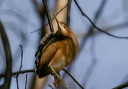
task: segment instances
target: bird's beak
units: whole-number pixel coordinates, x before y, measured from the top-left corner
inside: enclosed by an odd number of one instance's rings
[[[56,23],[57,21],[58,29],[56,32],[58,34],[62,36],[69,36],[69,35],[66,25],[62,23],[55,17]]]
[[[60,29],[60,22],[55,16],[56,23],[57,21],[58,29],[59,31]]]
[[[58,25],[59,21],[55,16],[55,19]]]

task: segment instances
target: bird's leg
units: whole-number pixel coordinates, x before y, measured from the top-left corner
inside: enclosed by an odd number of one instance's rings
[[[53,75],[55,80],[59,79],[58,78],[58,76],[57,78],[53,72],[52,76]],[[62,79],[60,77],[60,73],[58,72],[56,72],[60,79]]]
[[[64,82],[62,78],[60,78],[59,73],[58,73],[50,66],[49,66],[53,73],[52,75],[53,75],[55,79],[54,84],[56,86],[57,86],[59,82]]]
[[[49,66],[53,73],[53,76],[56,78],[61,80],[60,76],[59,76],[55,70],[50,66]]]

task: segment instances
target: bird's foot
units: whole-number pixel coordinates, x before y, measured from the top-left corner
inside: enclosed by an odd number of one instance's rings
[[[59,83],[64,83],[64,80],[61,78],[58,79],[58,78],[52,83],[57,87]]]

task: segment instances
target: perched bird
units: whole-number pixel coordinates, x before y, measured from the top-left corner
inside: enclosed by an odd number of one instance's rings
[[[40,46],[39,47],[37,52],[36,53],[36,61],[35,61],[37,68],[36,67],[36,72],[39,78],[42,78],[48,75],[48,74],[52,74],[55,78],[61,80],[61,79],[58,74],[59,70],[60,71],[70,64],[75,58],[77,54],[79,46],[78,41],[76,37],[70,28],[65,24],[61,22],[55,17],[56,23],[57,21],[58,29],[55,33],[51,33],[51,34],[43,38],[43,39]]]

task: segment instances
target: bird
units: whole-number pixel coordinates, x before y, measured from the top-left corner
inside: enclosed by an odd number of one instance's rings
[[[55,17],[55,19],[57,23],[58,28],[57,31],[45,36],[41,41],[41,45],[38,48],[38,50],[35,55],[36,56],[36,60],[35,62],[36,66],[36,70],[35,70],[37,75],[38,75],[39,78],[42,78],[50,74],[54,76],[55,79],[58,79],[54,82],[57,83],[57,81],[62,81],[62,80],[59,75],[59,72],[63,69],[71,64],[75,59],[78,52],[79,46],[78,40],[74,33],[73,32],[65,23],[61,22]]]

